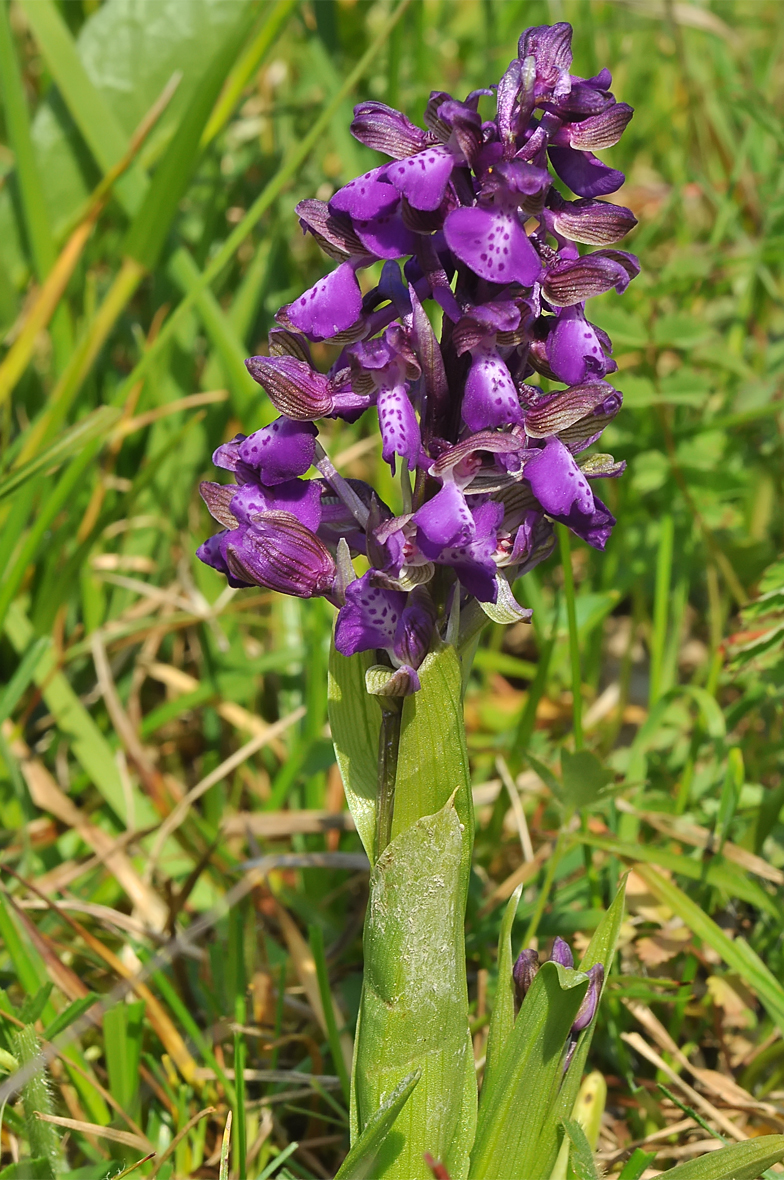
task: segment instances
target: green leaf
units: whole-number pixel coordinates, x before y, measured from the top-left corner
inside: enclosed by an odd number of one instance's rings
[[[53,983],[49,980],[33,995],[26,997],[19,1014],[21,1020],[27,1024],[34,1024],[40,1017],[47,1005],[53,988]]]
[[[10,717],[19,700],[27,688],[34,675],[39,661],[44,652],[51,646],[51,639],[46,635],[33,640],[25,651],[17,668],[0,695],[0,724]]]
[[[624,1165],[617,1180],[640,1180],[640,1179],[650,1163],[655,1159],[656,1152],[645,1152],[640,1148],[636,1148]]]
[[[248,429],[250,417],[254,416],[254,425],[264,426],[275,416],[275,410],[270,400],[258,398],[258,387],[246,369],[243,359],[246,351],[243,343],[225,312],[209,287],[199,289],[200,272],[191,255],[183,246],[173,253],[167,269],[185,295],[193,288],[196,292],[196,308],[218,356],[231,393],[234,412]]]
[[[429,653],[418,670],[421,686],[420,691],[406,698],[403,707],[394,804],[393,837],[403,832],[421,817],[434,814],[443,808],[456,791],[455,808],[463,826],[464,862],[464,889],[467,885],[473,839],[473,808],[463,712],[461,667],[453,646],[444,646],[438,651]]]
[[[664,1173],[668,1180],[755,1180],[767,1169],[784,1158],[784,1135],[765,1135],[727,1146],[699,1158],[680,1164]]]
[[[584,1130],[580,1123],[573,1119],[562,1119],[561,1121],[567,1136],[571,1140],[572,1148],[570,1155],[571,1164],[580,1180],[599,1180],[599,1176],[588,1139]]]
[[[45,1157],[36,1157],[12,1163],[0,1171],[0,1180],[51,1180],[52,1174],[49,1160]]]
[[[471,1180],[494,1180],[498,1177],[525,1176],[527,1180],[540,1172],[537,1148],[540,1133],[558,1097],[568,1036],[588,984],[587,975],[547,961],[540,969],[522,1005],[497,1067],[497,1077],[489,1094],[482,1094],[475,1145],[472,1151],[470,1173]]]
[[[9,144],[14,154],[16,175],[34,266],[39,280],[43,280],[54,262],[55,253],[41,181],[41,175],[31,139],[30,121],[21,73],[8,19],[8,5],[3,3],[0,9],[0,85]]]
[[[168,233],[201,151],[201,137],[225,79],[248,31],[255,12],[255,4],[243,0],[239,7],[239,15],[215,53],[172,138],[162,161],[157,168],[142,205],[131,226],[124,245],[124,252],[148,270],[155,269]]]
[[[580,749],[573,754],[563,747],[561,754],[561,763],[564,801],[567,806],[579,809],[589,806],[596,802],[601,792],[613,778],[613,773],[601,764],[597,756],[587,749]]]
[[[144,1025],[145,1001],[136,1001],[130,1004],[124,1003],[117,1004],[106,1012],[103,1019],[105,1056],[109,1077],[109,1087],[112,1094],[128,1113],[135,1115],[138,1109],[138,1099],[140,1079],[139,1070]]]
[[[495,1000],[489,1028],[482,1091],[483,1101],[491,1091],[506,1044],[514,1026],[515,1012],[515,1001],[513,975],[514,958],[511,941],[512,930],[523,889],[522,883],[515,890],[506,906],[499,933],[497,964],[497,980]]]
[[[335,1180],[367,1180],[374,1172],[379,1151],[395,1121],[420,1080],[421,1072],[417,1071],[404,1078],[400,1082],[368,1120],[361,1135],[353,1145],[336,1175]]]
[[[451,798],[437,814],[423,817],[395,837],[380,856],[372,872],[364,940],[365,978],[358,1029],[354,1079],[357,1123],[360,1133],[402,1080],[421,1070],[422,1079],[379,1150],[374,1176],[402,1180],[433,1180],[423,1159],[426,1150],[443,1161],[453,1180],[462,1180],[466,1175],[476,1116],[476,1085],[472,1045],[469,1032],[462,907],[459,902],[464,872],[464,831]]]
[[[784,989],[769,969],[747,942],[740,936],[732,940],[705,912],[702,908],[673,883],[669,881],[648,865],[638,864],[635,870],[649,886],[654,894],[685,922],[692,932],[708,944],[756,992],[761,1002],[780,1029],[784,1030]]]
[[[68,1005],[44,1030],[42,1034],[42,1039],[50,1041],[62,1032],[92,1007],[101,998],[97,993],[91,992],[87,995],[79,998]]]
[[[373,662],[373,652],[366,652],[346,658],[336,651],[333,641],[329,659],[328,714],[338,765],[340,769],[349,808],[371,865],[375,859],[375,841],[378,748],[381,723],[381,711],[377,701],[366,692],[365,673]]]
[[[715,830],[717,850],[720,852],[728,835],[738,804],[745,779],[743,755],[739,747],[732,747],[727,753],[727,765],[716,820]]]

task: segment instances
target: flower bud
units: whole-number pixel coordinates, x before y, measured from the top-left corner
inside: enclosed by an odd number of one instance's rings
[[[637,224],[637,220],[628,208],[602,201],[585,198],[570,202],[564,201],[560,208],[554,208],[552,212],[553,228],[571,241],[594,245],[608,245],[620,240]]]
[[[575,423],[580,421],[599,407],[615,392],[609,383],[602,381],[594,381],[580,384],[551,395],[546,395],[525,413],[525,428],[528,435],[533,438],[547,438],[555,434],[559,434]]]
[[[604,969],[603,964],[597,963],[588,970],[589,985],[572,1027],[572,1033],[578,1033],[587,1027],[595,1017],[604,979]]]
[[[358,104],[354,109],[354,117],[350,129],[355,138],[371,149],[383,152],[395,159],[401,159],[414,154],[426,146],[426,135],[421,129],[413,124],[405,115],[381,102],[369,101]]]
[[[246,360],[246,366],[252,378],[264,387],[276,408],[284,415],[298,421],[309,421],[329,415],[333,401],[328,379],[301,360],[291,356],[281,355],[274,357],[257,356]]]
[[[513,978],[517,1002],[521,1003],[530,988],[539,969],[538,954],[534,949],[524,949],[519,955],[513,967]]]
[[[627,103],[614,103],[602,112],[570,126],[566,130],[570,146],[579,150],[595,151],[611,147],[618,143],[626,127],[633,116],[633,109]]]
[[[318,596],[331,591],[336,573],[335,560],[320,540],[291,513],[284,511],[270,511],[254,514],[251,525],[231,534],[226,544],[226,561],[233,575],[247,582],[301,598]]]
[[[577,259],[558,263],[549,269],[543,285],[543,295],[553,306],[570,306],[615,288],[618,293],[623,293],[629,283],[639,272],[639,264],[634,256],[622,251],[609,250],[595,252]]]
[[[559,936],[556,936],[551,953],[551,961],[555,962],[566,968],[573,968],[574,964],[572,952],[566,941]]]

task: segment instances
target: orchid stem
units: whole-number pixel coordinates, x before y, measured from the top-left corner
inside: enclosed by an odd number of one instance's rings
[[[382,720],[379,738],[378,769],[378,790],[376,828],[376,860],[391,841],[394,808],[395,785],[398,756],[402,711],[400,702],[390,699],[380,701],[382,712]]]
[[[582,714],[582,683],[573,573],[571,562],[569,532],[565,526],[558,524],[556,527],[558,532],[563,574],[569,633],[573,698],[573,725],[575,749],[580,750],[583,745]]]

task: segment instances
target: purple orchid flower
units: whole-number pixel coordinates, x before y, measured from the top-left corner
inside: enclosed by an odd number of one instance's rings
[[[440,90],[431,93],[421,127],[385,104],[371,100],[356,106],[351,130],[357,139],[386,158],[323,201],[308,199],[296,206],[301,225],[336,265],[277,314],[267,354],[245,362],[280,414],[270,425],[219,446],[213,461],[234,476],[234,484],[203,483],[203,500],[224,531],[202,544],[197,554],[236,586],[259,585],[302,597],[324,596],[338,608],[335,644],[344,655],[377,650],[391,671],[383,693],[416,692],[420,666],[431,644],[443,641],[451,617],[466,618],[466,635],[484,608],[514,613],[510,588],[516,577],[545,559],[554,547],[554,522],[562,522],[592,547],[605,547],[615,521],[592,487],[596,479],[620,476],[625,464],[589,450],[621,407],[622,394],[605,379],[615,371],[610,338],[589,317],[586,301],[613,288],[621,294],[640,270],[636,258],[616,245],[637,222],[629,209],[602,199],[620,188],[624,176],[595,154],[615,146],[634,112],[613,96],[607,69],[588,79],[571,74],[571,27],[564,23],[527,29],[498,87],[473,91],[463,102]],[[341,477],[318,442],[319,419],[357,420],[370,412],[377,416],[383,458],[394,473],[399,459],[403,512],[396,516],[367,483]],[[315,366],[307,341],[335,343],[339,353],[327,373]],[[439,342],[427,315],[428,300],[440,306],[444,324]],[[382,262],[377,286],[359,285],[358,273]],[[483,120],[478,103],[495,97],[495,116]],[[370,568],[357,579],[351,560],[360,555]],[[553,171],[575,194],[570,200],[553,184]]]

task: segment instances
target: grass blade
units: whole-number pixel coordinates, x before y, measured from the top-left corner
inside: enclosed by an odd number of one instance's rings
[[[309,940],[315,963],[319,990],[327,1028],[327,1035],[335,1069],[340,1079],[346,1104],[350,1102],[350,1080],[341,1048],[338,1030],[329,982],[321,928],[311,924],[309,931]]]

